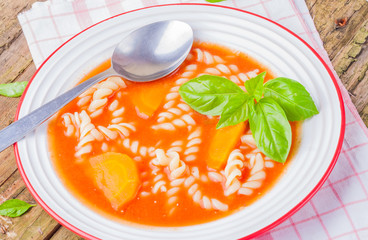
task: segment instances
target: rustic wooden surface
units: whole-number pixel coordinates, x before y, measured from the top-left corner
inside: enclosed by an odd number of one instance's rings
[[[366,0],[305,0],[334,67],[348,91],[359,113],[368,126],[368,28],[368,4]],[[18,13],[30,8],[31,4],[37,0],[1,0],[0,5],[0,83],[7,83],[17,81],[28,81],[36,70],[19,24],[16,17]],[[44,211],[39,205],[20,217],[12,219],[0,216],[0,239],[50,239],[54,240],[63,239],[82,239],[59,224]],[[7,199],[17,198],[34,204],[34,200],[26,188],[17,169],[13,149],[11,146],[0,154],[0,202]],[[10,124],[13,120],[19,99],[0,97],[0,130]],[[336,19],[346,19],[346,25],[342,27],[336,27]]]

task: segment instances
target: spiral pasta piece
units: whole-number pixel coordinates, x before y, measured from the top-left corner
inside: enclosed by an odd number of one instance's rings
[[[170,148],[166,151],[169,152],[174,151],[179,153],[183,151],[183,149],[184,141],[180,140],[176,141],[172,143]]]
[[[148,147],[141,145],[139,141],[137,140],[132,140],[128,138],[125,138],[122,143],[123,147],[130,151],[134,154],[139,154],[141,158],[142,157],[147,157],[145,156],[154,157],[155,155],[155,148],[153,147]]]
[[[254,189],[261,187],[264,180],[266,176],[266,174],[264,170],[265,166],[263,157],[260,153],[256,153],[258,154],[252,156],[249,162],[250,174],[249,178],[247,179],[245,183],[242,183],[241,187],[238,191],[239,194],[246,195],[250,195],[253,193]]]
[[[185,178],[180,178],[170,181],[170,189],[167,191],[168,199],[167,205],[170,208],[169,213],[170,216],[175,210],[179,199],[176,195],[183,187],[187,189],[187,194],[191,197],[192,201],[198,204],[201,208],[209,210],[213,210],[226,211],[228,210],[228,205],[223,203],[216,198],[212,198],[204,194],[202,190],[200,189],[200,185],[197,183],[199,174],[198,169],[195,170],[191,169],[191,175]]]
[[[188,137],[188,141],[184,152],[185,159],[187,162],[195,160],[197,157],[196,155],[199,150],[199,146],[202,142],[201,135],[202,131],[200,127],[198,127],[193,131],[192,131]]]
[[[251,147],[254,148],[256,147],[256,143],[251,133],[250,134],[246,134],[242,136],[241,135],[241,140],[242,144],[246,144]]]
[[[181,127],[192,126],[196,124],[195,120],[192,118],[191,114],[186,114],[182,115],[178,116],[177,114],[176,116],[179,117],[175,119],[171,122],[160,123],[152,126],[151,128],[155,130],[156,130],[160,129],[173,131],[174,130],[178,127]],[[174,115],[169,116],[171,117],[175,116]],[[183,112],[178,113],[179,114]]]
[[[66,113],[61,116],[63,120],[62,123],[65,126],[66,130],[64,131],[65,135],[69,137],[75,135],[73,136],[77,136],[78,128],[80,124],[80,120],[79,115],[77,112],[73,114],[71,113]]]
[[[235,69],[233,66],[232,71],[233,69],[233,75],[232,75],[228,78],[235,83],[241,85],[241,87],[244,83],[246,81],[257,76],[259,72],[259,69],[256,69],[245,73],[241,72],[239,73],[238,71],[234,71]]]
[[[228,209],[228,205],[223,203],[217,199],[216,198],[212,198],[204,194],[203,193],[195,179],[196,178],[192,175],[185,179],[185,180],[183,184],[188,190],[187,192],[194,202],[200,205],[201,208],[209,210],[213,209],[216,210],[223,211],[227,211]]]
[[[224,173],[226,179],[225,186],[225,191],[223,195],[228,196],[236,192],[240,189],[241,185],[239,180],[238,179],[242,174],[241,170],[243,167],[244,155],[239,151],[241,150],[236,149],[231,152],[228,158]]]
[[[125,109],[126,108],[122,107],[121,108],[113,110],[112,113],[113,120],[112,118],[111,123],[118,123],[122,122],[124,118],[123,117],[124,111],[125,113]]]
[[[167,186],[166,188],[167,183],[164,179],[163,181],[163,174],[160,174],[156,176],[153,181],[154,184],[152,188],[152,193],[155,194],[159,192],[159,191],[163,192],[166,192],[167,190]]]
[[[152,129],[174,130],[178,127],[184,127],[190,125],[194,125],[196,124],[190,113],[191,109],[181,98],[178,91],[180,86],[181,85],[189,80],[194,77],[194,73],[197,68],[197,64],[192,64],[185,67],[185,72],[181,75],[182,77],[176,80],[174,85],[169,91],[165,98],[165,103],[163,107],[165,110],[158,114],[157,124],[152,126]]]
[[[184,182],[185,178],[177,178],[179,179],[172,180],[170,183],[170,185],[166,193],[168,198],[167,203],[167,207],[169,208],[168,215],[172,215],[178,205],[179,199],[179,198],[177,195],[178,193],[181,189],[180,185]]]
[[[85,154],[89,153],[92,151],[92,147],[91,142],[97,140],[101,141],[103,138],[102,134],[98,131],[97,131],[95,126],[91,123],[91,120],[88,114],[84,110],[74,119],[78,119],[80,120],[79,131],[79,141],[76,147],[76,150],[75,157],[80,158]]]
[[[212,55],[212,54],[205,50],[202,50],[198,48],[195,48],[194,50],[196,54],[196,61],[202,63],[206,63],[204,64],[209,65],[217,63],[224,63],[225,61],[220,57],[216,55]]]
[[[90,113],[90,117],[93,118],[99,116],[103,111],[103,107],[107,106],[108,99],[111,95],[115,93],[118,89],[122,88],[126,88],[126,85],[123,79],[119,77],[110,77],[105,80],[93,86],[85,92],[79,96],[79,100],[77,104],[80,107],[87,107],[87,111]]]
[[[173,151],[172,152],[168,152],[165,154],[164,150],[160,149],[156,149],[155,151],[156,157],[152,162],[156,165],[163,166],[168,166],[168,168],[170,172],[170,177],[171,179],[175,179],[180,177],[183,176],[187,168],[186,163],[185,165],[184,161],[180,160],[180,157],[178,153]]]
[[[130,132],[135,132],[136,130],[136,129],[133,124],[128,123],[124,123],[123,122],[116,124],[112,124],[107,127],[110,130],[115,131],[119,133],[124,137],[128,137],[130,134]]]

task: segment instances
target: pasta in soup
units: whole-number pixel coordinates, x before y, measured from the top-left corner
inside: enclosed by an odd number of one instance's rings
[[[214,44],[196,42],[186,60],[173,74],[157,81],[146,83],[133,83],[118,77],[110,77],[92,87],[60,111],[49,123],[48,132],[51,156],[58,174],[70,191],[94,210],[117,219],[145,225],[164,226],[186,226],[210,221],[223,217],[247,206],[264,194],[277,180],[285,169],[287,165],[273,161],[261,153],[257,147],[246,122],[216,130],[218,118],[197,113],[182,100],[178,92],[179,87],[191,79],[204,74],[223,76],[244,88],[244,82],[267,69],[266,81],[273,78],[272,72],[246,55]],[[298,123],[292,122],[292,148],[289,159],[297,146]],[[109,67],[109,60],[88,74],[85,79],[102,71]]]

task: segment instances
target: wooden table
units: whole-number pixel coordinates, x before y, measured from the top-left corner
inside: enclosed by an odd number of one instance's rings
[[[334,67],[348,91],[359,113],[367,126],[368,124],[368,2],[364,0],[305,0],[325,47]],[[35,0],[2,0],[0,4],[0,83],[7,83],[17,81],[28,81],[36,70],[27,46],[26,41],[16,17],[17,14],[29,8]],[[20,217],[11,219],[0,216],[0,239],[82,239],[59,224],[43,210],[39,205]],[[4,151],[0,153],[0,201],[7,199],[16,198],[31,202],[35,202],[25,185],[17,169],[12,146]],[[19,100],[18,98],[8,98],[0,96],[0,129],[4,128],[13,121]],[[346,20],[345,26],[341,24]]]

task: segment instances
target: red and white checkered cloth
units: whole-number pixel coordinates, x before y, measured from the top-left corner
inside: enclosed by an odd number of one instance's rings
[[[352,103],[348,93],[337,76],[345,103],[346,119],[346,132],[340,156],[335,167],[327,181],[314,197],[301,209],[291,217],[258,239],[364,239],[368,239],[368,162],[365,158],[368,154],[368,131]],[[208,3],[202,0],[71,0],[51,0],[41,3],[35,3],[31,10],[17,15],[26,38],[35,63],[37,67],[41,64],[50,53],[75,34],[93,24],[111,16],[134,9],[160,4],[192,2]],[[229,6],[253,12],[271,19],[287,27],[305,40],[322,55],[327,63],[332,66],[325,51],[305,3],[303,0],[228,0],[217,4]]]

